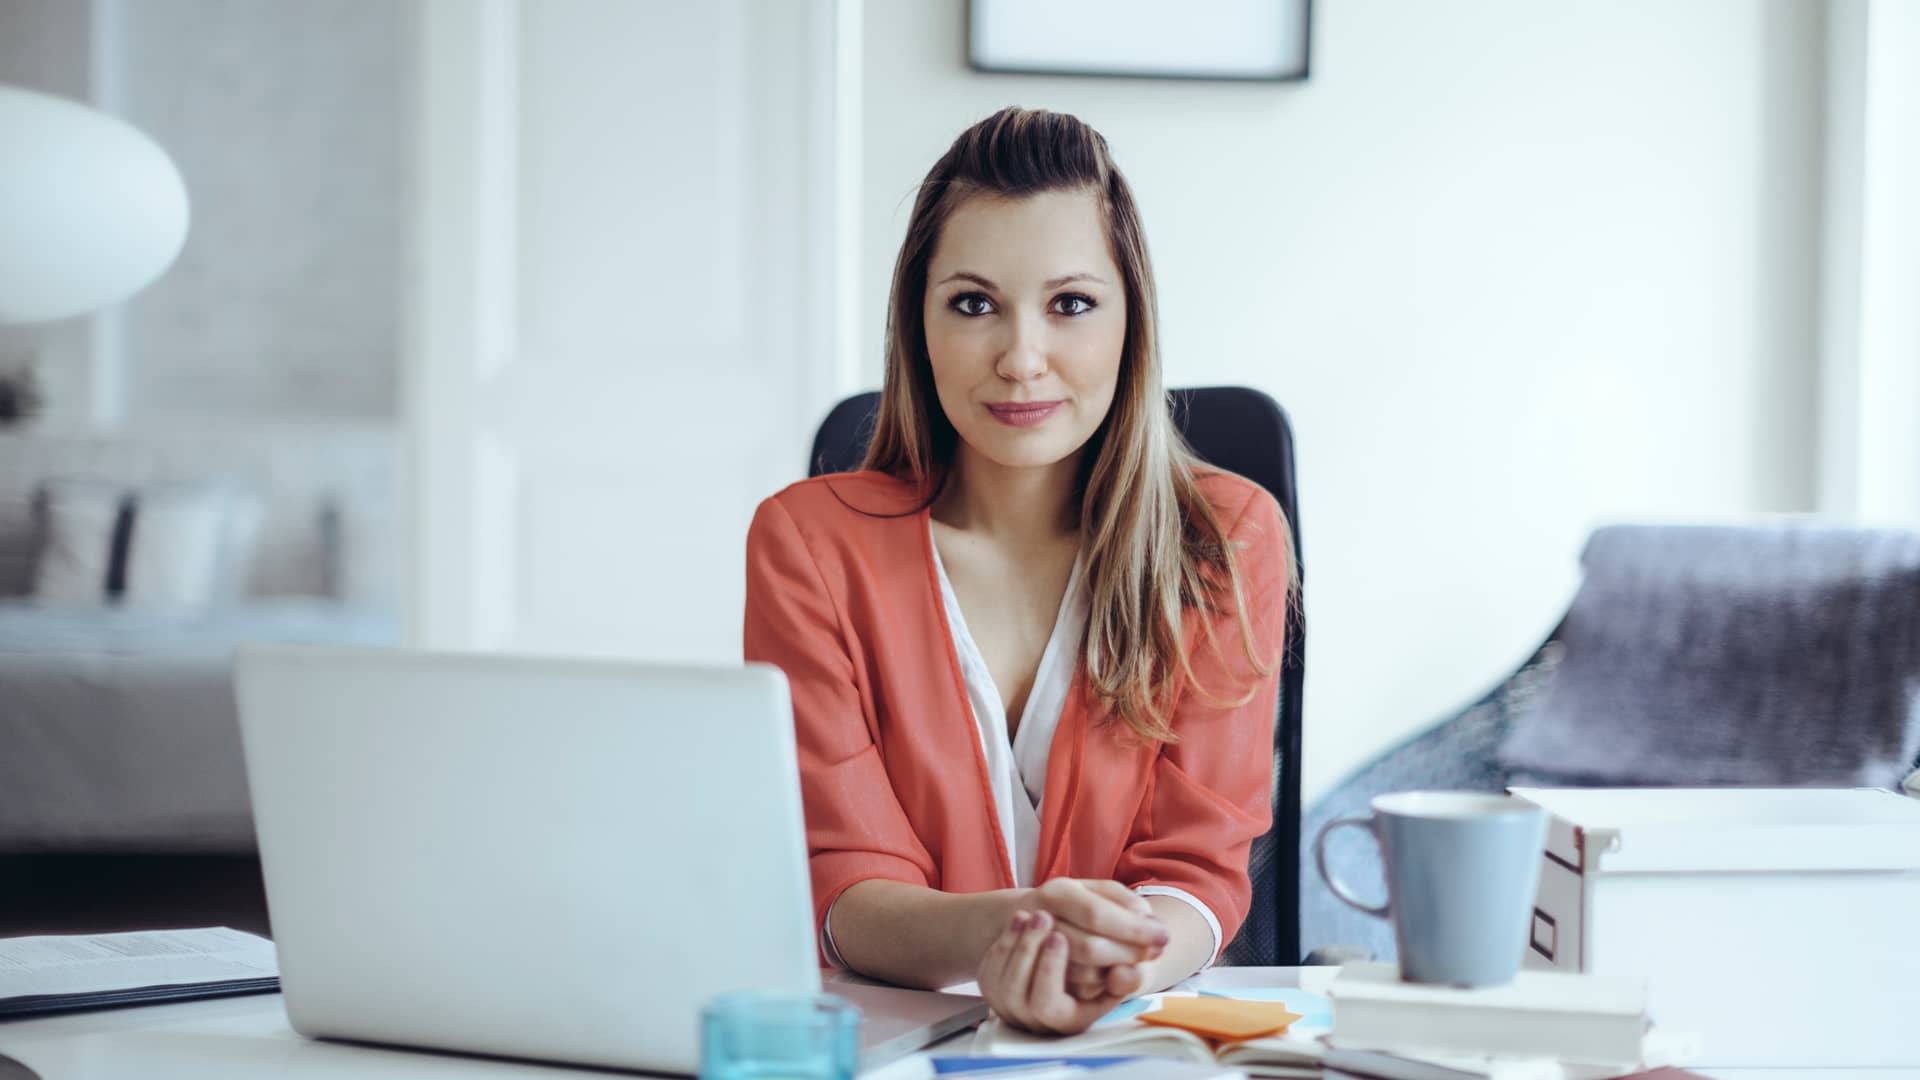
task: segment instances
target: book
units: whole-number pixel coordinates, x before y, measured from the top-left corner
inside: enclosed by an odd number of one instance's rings
[[[1377,1080],[1624,1080],[1629,1077],[1653,1080],[1676,1080],[1693,1075],[1671,1068],[1672,1063],[1697,1060],[1702,1054],[1698,1035],[1649,1026],[1642,1040],[1639,1057],[1633,1063],[1587,1064],[1560,1061],[1543,1057],[1522,1057],[1404,1050],[1390,1051],[1349,1048],[1330,1038],[1324,1063],[1330,1071]]]
[[[1406,983],[1392,964],[1357,964],[1344,967],[1327,992],[1334,1002],[1333,1044],[1349,1050],[1379,1050],[1416,1056],[1449,1055],[1531,1058],[1631,1071],[1642,1063],[1648,1030],[1646,984],[1641,978],[1524,970],[1505,986],[1467,989]]]
[[[1099,1075],[1088,1080],[1236,1080],[1244,1075],[1238,1071],[1213,1064],[1206,1065],[1139,1057],[1023,1058],[931,1057],[933,1078],[962,1076],[983,1080],[1077,1080],[1098,1069]]]
[[[1242,1080],[1245,1074],[1239,1070],[1226,1068],[1217,1064],[1201,1065],[1191,1063],[1142,1059],[1103,1069],[1096,1080]]]
[[[1217,992],[1201,995],[1176,991],[1144,996],[1121,1005],[1082,1034],[1060,1037],[1037,1035],[1015,1029],[994,1018],[983,1024],[976,1034],[973,1053],[984,1056],[1033,1058],[1102,1055],[1133,1055],[1176,1059],[1200,1065],[1220,1065],[1240,1068],[1257,1077],[1309,1080],[1320,1076],[1326,1027],[1297,1020],[1282,1033],[1242,1039],[1211,1041],[1187,1030],[1144,1021],[1140,1017],[1161,1008],[1167,1001],[1219,1000],[1226,995]],[[1302,1002],[1325,1013],[1325,998]],[[1316,996],[1290,990],[1301,997],[1288,999],[1287,1008],[1297,1008],[1291,1002]]]
[[[1570,1080],[1560,1062],[1545,1058],[1504,1058],[1456,1055],[1403,1055],[1374,1050],[1359,1050],[1329,1047],[1324,1062],[1326,1069],[1375,1080]]]
[[[1327,1070],[1374,1080],[1623,1080],[1627,1077],[1678,1078],[1692,1075],[1676,1070],[1641,1073],[1634,1067],[1567,1064],[1550,1059],[1453,1055],[1413,1055],[1329,1047],[1324,1063]]]
[[[1355,1059],[1349,1060],[1335,1059],[1331,1053],[1323,1074],[1324,1080],[1453,1080],[1455,1076],[1478,1077],[1486,1074],[1471,1071],[1451,1072],[1438,1060],[1417,1060],[1388,1055],[1394,1062],[1383,1068]],[[1586,1066],[1559,1066],[1544,1059],[1505,1059],[1511,1062],[1526,1061],[1525,1068],[1530,1071],[1553,1067],[1558,1071],[1540,1073],[1552,1077],[1566,1076],[1570,1080],[1708,1080],[1700,1074],[1672,1067],[1623,1074],[1619,1071]],[[1458,1058],[1454,1064],[1466,1061]]]
[[[0,938],[0,1018],[100,1007],[166,1002],[230,995],[277,992],[279,986],[276,954],[272,943],[263,937],[224,927],[85,935],[49,935]]]
[[[1096,1055],[1092,1056],[1054,1056],[1029,1058],[957,1056],[935,1055],[928,1060],[936,1076],[979,1074],[992,1074],[1008,1076],[1049,1067],[1057,1067],[1088,1071],[1110,1067],[1140,1059],[1135,1056]]]

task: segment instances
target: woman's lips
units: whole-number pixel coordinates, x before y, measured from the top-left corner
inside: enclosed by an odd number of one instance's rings
[[[999,422],[1018,427],[1030,427],[1045,422],[1064,402],[1056,400],[1047,402],[989,403],[984,406]]]

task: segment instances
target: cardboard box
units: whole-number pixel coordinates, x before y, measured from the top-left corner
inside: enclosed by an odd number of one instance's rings
[[[1528,967],[1647,977],[1651,1018],[1664,1029],[1697,1032],[1704,1043],[1703,1067],[1920,1067],[1920,800],[1881,790],[1751,789],[1514,789],[1512,793],[1541,805],[1552,814],[1526,958]]]

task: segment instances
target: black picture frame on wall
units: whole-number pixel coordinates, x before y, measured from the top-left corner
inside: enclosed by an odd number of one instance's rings
[[[967,11],[968,64],[982,73],[1244,82],[1300,83],[1310,76],[1312,0],[1026,0],[969,0]]]

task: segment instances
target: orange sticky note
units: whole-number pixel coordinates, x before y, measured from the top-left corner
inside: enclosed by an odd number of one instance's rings
[[[1157,1010],[1140,1015],[1137,1019],[1142,1022],[1183,1029],[1206,1038],[1223,1041],[1236,1041],[1283,1033],[1301,1015],[1290,1012],[1283,1003],[1250,1001],[1211,997],[1165,998]]]

